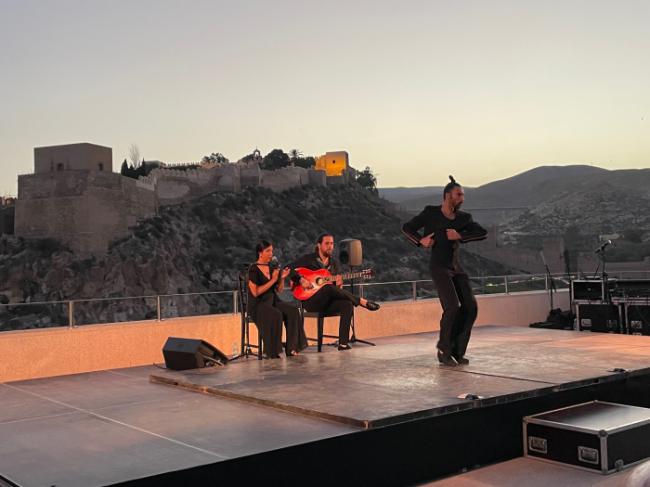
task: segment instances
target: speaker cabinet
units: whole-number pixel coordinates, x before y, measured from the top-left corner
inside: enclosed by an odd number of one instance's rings
[[[605,288],[603,284],[603,280],[571,280],[572,298],[575,302],[581,302],[585,303],[592,302],[603,302],[605,299]]]
[[[650,305],[628,304],[626,307],[626,315],[627,329],[629,334],[638,335],[650,335]]]
[[[163,354],[167,368],[173,370],[179,370],[196,369],[214,365],[225,365],[228,361],[228,357],[215,347],[207,342],[199,339],[194,339],[173,337],[169,337],[166,342],[163,348]]]
[[[611,304],[579,304],[577,307],[577,321],[579,330],[589,330],[593,332],[612,333],[621,333],[621,311],[619,306]]]
[[[340,241],[339,247],[339,261],[343,264],[354,266],[361,266],[363,261],[362,252],[362,244],[360,240],[356,239],[345,239]]]

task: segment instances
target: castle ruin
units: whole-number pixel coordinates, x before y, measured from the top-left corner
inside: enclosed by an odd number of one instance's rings
[[[111,241],[127,236],[139,220],[154,216],[160,206],[179,204],[215,192],[238,192],[247,187],[265,187],[277,192],[299,186],[348,183],[354,170],[349,167],[347,153],[343,151],[328,153],[317,160],[325,161],[325,167],[312,169],[291,166],[272,171],[260,169],[261,156],[235,163],[212,164],[192,169],[165,167],[156,168],[147,175],[136,180],[113,172],[112,148],[87,143],[80,143],[34,148],[34,173],[18,176],[18,195],[15,208],[15,235],[26,238],[52,238],[60,241],[81,254],[101,254],[106,252]],[[327,168],[326,163],[331,160],[336,167]]]

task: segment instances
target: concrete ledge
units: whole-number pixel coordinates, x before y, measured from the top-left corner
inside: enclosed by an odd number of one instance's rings
[[[209,342],[228,355],[239,350],[240,336],[240,316],[232,314],[224,314],[170,319],[162,321],[147,321],[59,328],[39,329],[0,333],[0,382],[4,382],[162,363],[162,347],[169,336],[200,338]],[[356,332],[358,339],[434,331],[438,329],[441,310],[438,299],[384,302],[379,311],[373,313],[358,307],[355,314]],[[545,319],[549,310],[548,294],[544,290],[524,293],[476,296],[480,307],[476,325],[491,324],[522,326]],[[568,309],[568,291],[561,291],[555,297],[555,306]],[[338,318],[327,318],[326,333],[338,335]],[[307,336],[316,337],[316,319],[307,319],[305,325]],[[251,338],[254,343],[257,339],[255,326],[251,326]]]

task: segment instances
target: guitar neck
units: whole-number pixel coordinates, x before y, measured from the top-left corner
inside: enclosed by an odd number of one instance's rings
[[[343,280],[355,279],[356,278],[362,277],[368,273],[366,272],[350,272],[352,273],[348,273],[342,274],[340,275]],[[332,277],[335,278],[335,276]]]

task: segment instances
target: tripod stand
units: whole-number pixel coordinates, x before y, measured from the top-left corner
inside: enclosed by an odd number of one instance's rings
[[[372,342],[365,340],[359,339],[356,337],[355,326],[355,316],[353,313],[351,324],[351,335],[349,343],[361,343],[366,344],[372,346],[376,346],[376,344]],[[350,282],[351,293],[354,294],[354,287],[355,279],[352,279]],[[354,272],[354,266],[350,266],[350,272]]]

